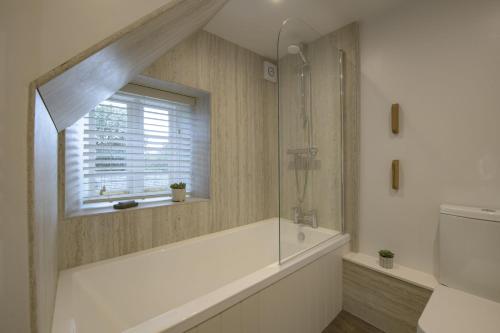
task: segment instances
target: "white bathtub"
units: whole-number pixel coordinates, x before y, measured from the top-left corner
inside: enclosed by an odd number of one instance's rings
[[[244,226],[112,259],[60,272],[53,323],[53,333],[101,333],[124,332],[131,333],[184,332],[223,311],[332,251],[341,247],[349,241],[349,237],[322,228],[314,229],[289,223],[281,223],[282,257],[289,256],[282,264],[278,265],[278,219],[271,219]],[[304,232],[305,241],[299,241],[298,232]],[[310,245],[322,243],[304,252]]]

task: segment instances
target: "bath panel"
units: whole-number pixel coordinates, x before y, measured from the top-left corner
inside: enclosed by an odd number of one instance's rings
[[[238,303],[216,316],[188,331],[190,333],[232,333],[236,332],[247,333],[321,333],[342,309],[341,262],[341,256],[347,249],[349,245],[343,245],[342,247],[323,256],[272,285]]]

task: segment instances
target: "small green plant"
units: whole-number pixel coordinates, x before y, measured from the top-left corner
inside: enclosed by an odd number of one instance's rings
[[[182,182],[178,182],[180,183],[174,183],[170,185],[170,188],[173,189],[184,189],[186,188],[186,184]]]
[[[383,249],[385,250],[381,250],[378,252],[381,257],[388,258],[392,258],[394,257],[394,253],[389,250]]]

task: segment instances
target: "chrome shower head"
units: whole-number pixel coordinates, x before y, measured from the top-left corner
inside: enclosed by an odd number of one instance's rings
[[[299,54],[297,53],[301,52],[300,46],[293,44],[292,44],[288,46],[288,53],[291,54]]]
[[[298,54],[305,66],[306,64],[307,66],[308,62],[305,56],[302,51],[301,47],[300,46],[295,44],[290,44],[287,49],[289,54]]]

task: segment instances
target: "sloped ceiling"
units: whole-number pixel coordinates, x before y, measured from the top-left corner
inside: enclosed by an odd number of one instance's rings
[[[326,34],[354,21],[389,10],[404,2],[404,0],[230,0],[225,6],[206,26],[205,30],[250,50],[272,59],[276,57],[276,42],[278,33],[283,21],[290,17],[299,18],[306,22],[321,34]]]
[[[165,5],[78,55],[36,80],[35,84],[58,132],[70,126],[98,104],[109,97],[139,74],[159,57],[167,51],[192,34],[205,26],[214,15],[223,7],[227,0],[171,0]]]

